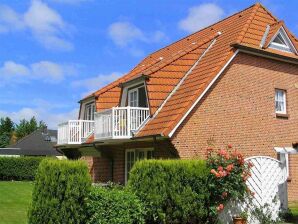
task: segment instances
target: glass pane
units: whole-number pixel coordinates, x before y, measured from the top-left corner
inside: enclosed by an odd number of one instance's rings
[[[275,108],[277,112],[285,112],[285,91],[283,90],[276,90],[275,95]]]
[[[278,34],[274,40],[273,42],[283,45],[286,45],[287,46],[286,42],[284,41],[280,34]]]
[[[139,105],[137,106],[142,107],[147,107],[147,100],[146,96],[145,87],[140,87],[138,90],[139,95],[138,98],[139,96],[138,102],[139,100]]]

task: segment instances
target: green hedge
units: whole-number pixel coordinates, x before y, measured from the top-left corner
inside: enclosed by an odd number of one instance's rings
[[[44,158],[45,157],[0,157],[0,180],[33,180],[35,176],[38,167],[40,163]]]
[[[89,213],[89,219],[87,224],[139,224],[145,223],[144,218],[144,207],[140,200],[132,193],[125,189],[113,188],[94,187],[91,192],[89,197],[89,201],[87,210]]]
[[[52,224],[60,224],[64,223],[73,224],[77,224],[86,223],[87,213],[86,200],[90,192],[91,185],[91,181],[87,166],[83,161],[53,160],[43,160],[40,165],[37,172],[32,197],[32,203],[28,215],[30,224],[39,224],[43,223]]]
[[[146,218],[146,222],[151,223],[204,223],[207,217],[207,213],[206,202],[208,201],[209,195],[206,182],[207,181],[208,171],[204,161],[196,160],[146,160],[136,163],[131,171],[128,183],[128,188],[134,192],[143,202],[146,208],[147,215]]]

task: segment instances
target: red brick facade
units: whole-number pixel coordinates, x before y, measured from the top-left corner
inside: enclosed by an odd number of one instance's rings
[[[229,143],[240,150],[246,157],[257,155],[265,155],[273,157],[277,156],[274,147],[291,147],[293,142],[298,142],[298,66],[254,56],[250,56],[246,54],[239,54],[234,60],[225,72],[217,81],[213,87],[191,113],[174,135],[172,139],[172,143],[178,151],[181,158],[187,158],[197,155],[204,156],[204,150],[210,142],[219,147],[223,147]],[[291,182],[288,183],[289,201],[298,200],[298,156],[291,155],[290,158],[290,172]],[[277,118],[275,112],[275,88],[285,89],[287,92],[287,106],[288,118]]]
[[[101,158],[93,158],[92,167],[92,176],[94,181],[105,181],[112,180],[113,182],[124,183],[125,175],[125,149],[153,147],[155,158],[170,158],[174,157],[189,158],[196,156],[204,157],[205,150],[209,143],[221,147],[230,143],[241,151],[246,157],[258,155],[264,155],[276,158],[274,147],[291,147],[293,142],[298,142],[298,66],[240,53],[208,92],[178,129],[171,140],[127,143],[117,146],[102,146],[103,153]],[[289,201],[298,201],[298,155],[290,155],[290,179],[288,183]],[[287,90],[287,106],[288,118],[276,117],[274,104],[275,88]]]

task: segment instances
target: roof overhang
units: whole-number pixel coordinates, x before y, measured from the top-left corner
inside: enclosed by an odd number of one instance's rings
[[[260,49],[249,47],[245,45],[241,45],[241,44],[236,43],[231,45],[231,46],[240,50],[240,52],[242,52],[250,54],[267,58],[281,61],[293,64],[298,64],[298,57],[296,58],[289,57],[285,55],[282,55],[277,53],[266,51],[262,49]]]
[[[119,84],[119,86],[120,88],[133,85],[147,80],[149,79],[149,76],[147,75],[142,74],[138,76],[128,80]]]

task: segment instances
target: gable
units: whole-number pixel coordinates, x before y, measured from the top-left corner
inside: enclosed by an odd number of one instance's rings
[[[286,32],[284,28],[282,27],[280,27],[278,31],[276,33],[272,38],[268,46],[270,48],[277,50],[284,51],[289,53],[293,53],[297,54],[297,51],[294,46],[292,42]]]

